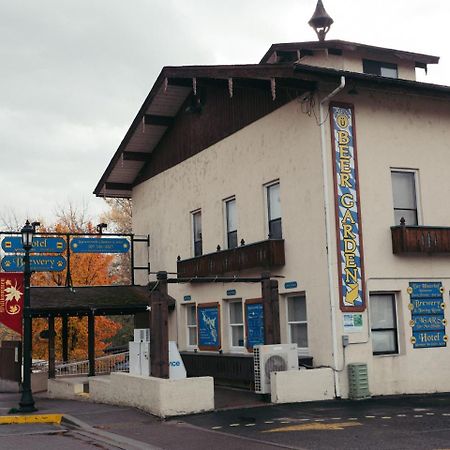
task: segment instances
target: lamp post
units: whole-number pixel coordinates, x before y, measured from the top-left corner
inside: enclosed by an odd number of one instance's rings
[[[35,230],[33,224],[32,226],[27,219],[25,226],[21,229],[22,240],[22,244],[25,251],[24,260],[24,300],[23,321],[24,325],[23,330],[23,370],[22,391],[19,412],[33,412],[37,410],[34,405],[34,401],[31,388],[32,342],[32,325],[30,313],[30,281],[31,277],[30,260],[30,251],[32,247],[32,241]]]

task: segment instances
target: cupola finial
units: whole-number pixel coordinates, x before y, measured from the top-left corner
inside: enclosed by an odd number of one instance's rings
[[[326,35],[334,21],[333,20],[326,11],[323,5],[322,0],[318,0],[315,11],[308,23],[315,30],[318,37],[319,41],[324,41]]]

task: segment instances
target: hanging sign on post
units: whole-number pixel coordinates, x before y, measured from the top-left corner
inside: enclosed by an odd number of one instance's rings
[[[70,247],[73,253],[127,253],[130,249],[130,244],[129,240],[122,238],[73,238],[70,243]]]
[[[63,238],[51,237],[37,237],[33,237],[31,253],[61,253],[65,251],[66,247],[66,242]],[[21,237],[17,236],[11,237],[5,237],[2,241],[1,248],[7,253],[24,253],[24,250]]]
[[[24,294],[24,280],[23,273],[0,273],[0,323],[22,335],[23,296]]]
[[[30,255],[30,270],[33,272],[62,271],[67,267],[66,259],[62,256],[52,256],[44,255],[40,256],[36,255]],[[5,272],[19,272],[24,270],[24,263],[22,255],[7,255],[1,261],[1,266]]]

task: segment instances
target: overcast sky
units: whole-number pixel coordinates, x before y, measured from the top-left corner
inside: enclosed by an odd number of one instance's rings
[[[272,43],[316,40],[314,32],[307,24],[315,8],[315,0],[0,0],[0,219],[14,211],[19,218],[53,220],[55,210],[68,202],[80,206],[87,204],[94,221],[104,208],[103,200],[95,198],[92,192],[161,69],[165,65],[257,63]],[[428,77],[420,76],[421,81],[450,85],[450,52],[448,30],[450,4],[449,0],[323,0],[326,9],[335,21],[327,39],[338,39],[440,56],[440,65],[430,67]]]

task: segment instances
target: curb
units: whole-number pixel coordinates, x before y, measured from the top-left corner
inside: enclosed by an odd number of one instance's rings
[[[162,450],[161,448],[153,445],[130,438],[125,437],[120,435],[95,428],[90,425],[71,415],[65,414],[62,419],[62,423],[78,433],[88,437],[94,437],[95,439],[122,449],[131,450]]]
[[[36,415],[18,415],[4,416],[0,416],[0,425],[15,424],[29,424],[42,423],[61,424],[63,416],[62,414],[38,414]]]

